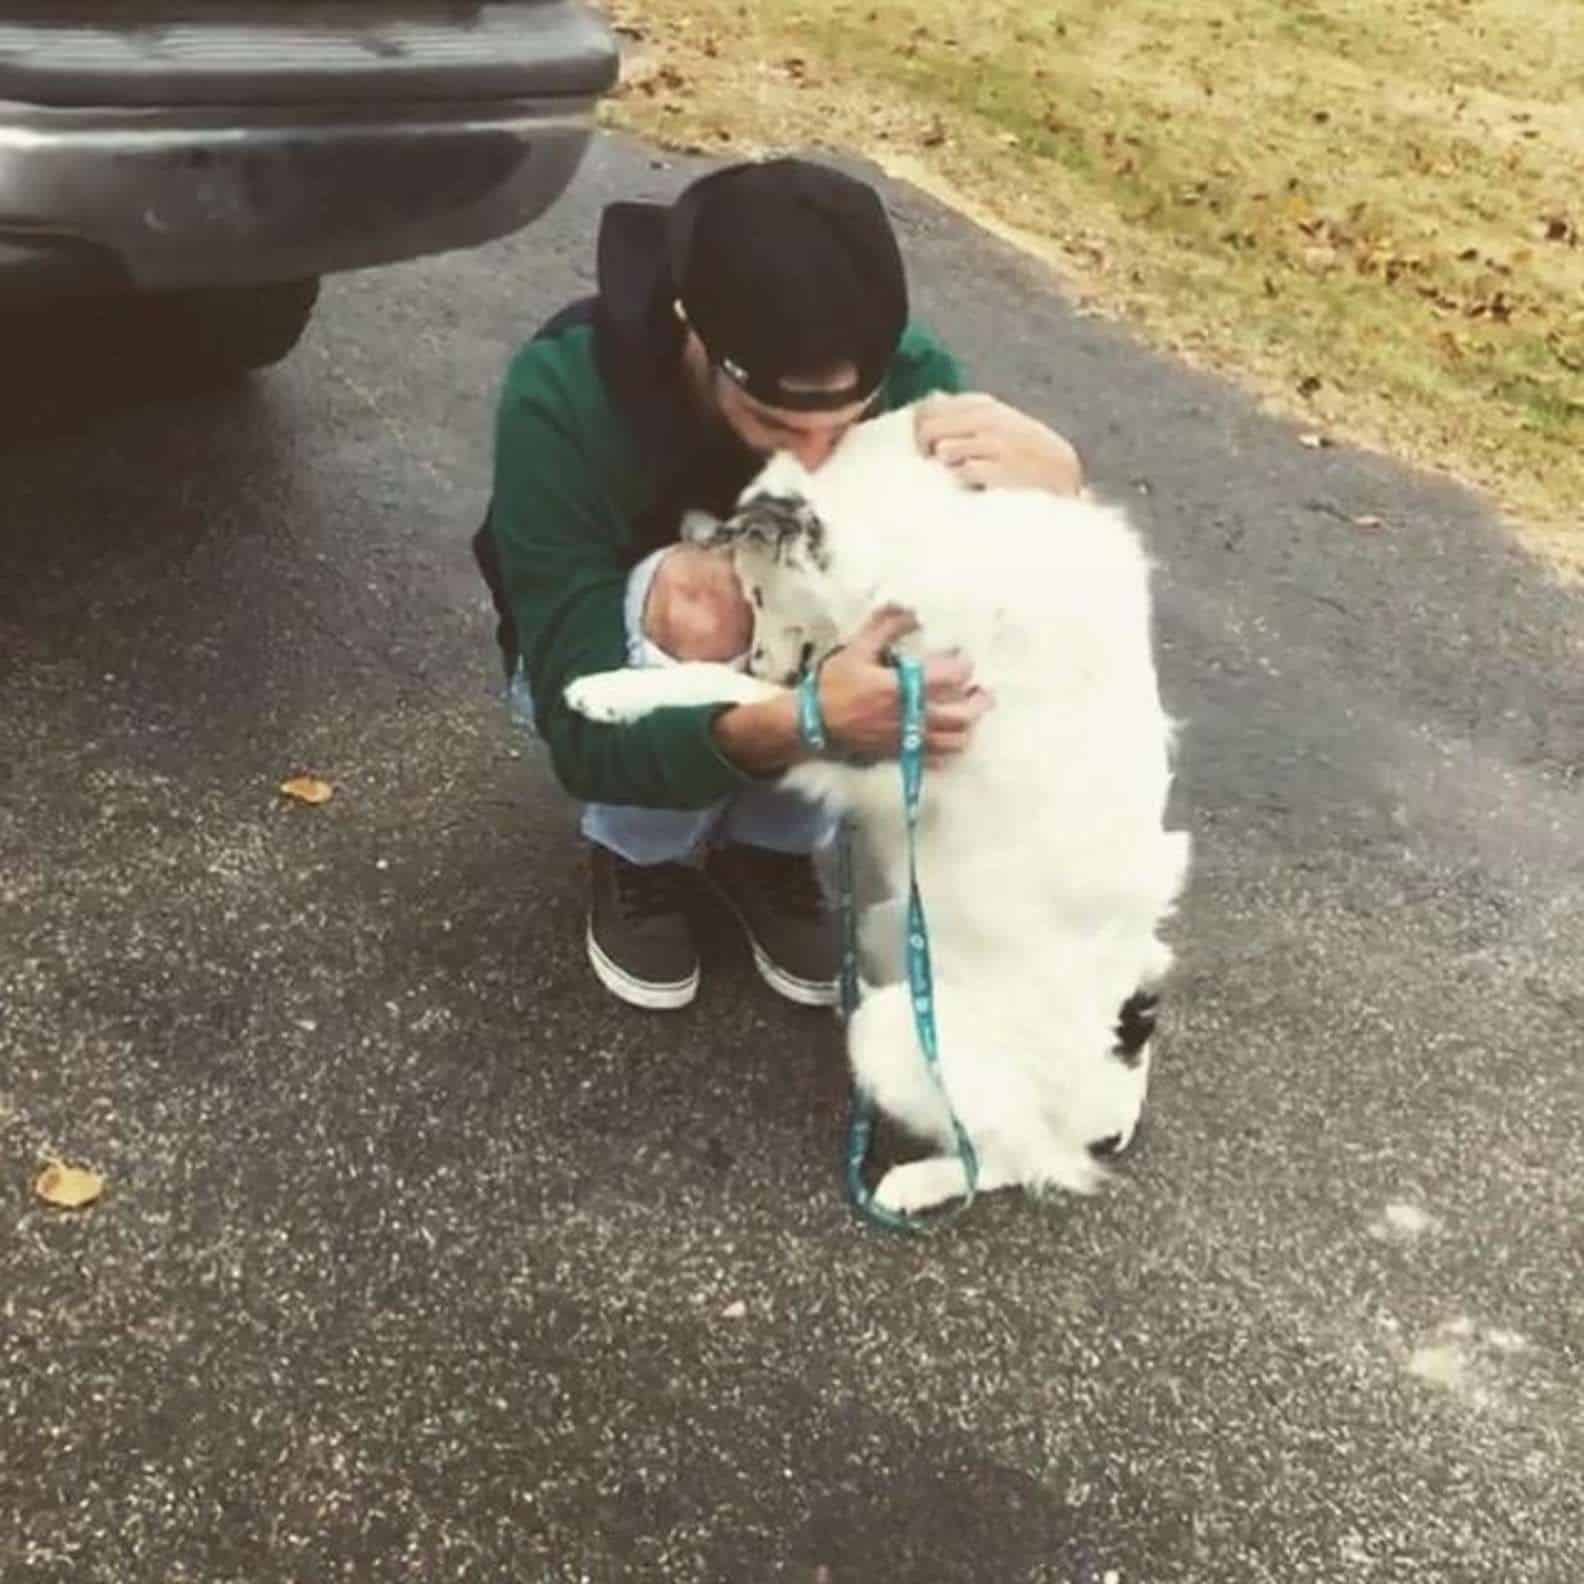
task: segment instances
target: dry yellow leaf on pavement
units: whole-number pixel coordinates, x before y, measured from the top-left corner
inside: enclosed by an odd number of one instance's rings
[[[320,805],[329,801],[333,795],[333,788],[330,783],[313,776],[298,776],[289,779],[281,784],[280,791],[284,795],[306,804]]]
[[[95,1202],[103,1194],[104,1180],[100,1175],[90,1170],[69,1166],[59,1162],[51,1162],[35,1181],[35,1191],[38,1197],[55,1206],[71,1209],[80,1208]]]

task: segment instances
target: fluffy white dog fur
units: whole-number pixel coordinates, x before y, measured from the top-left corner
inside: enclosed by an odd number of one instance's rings
[[[921,627],[899,647],[913,655],[960,647],[997,700],[964,753],[926,774],[916,860],[931,940],[941,1055],[938,1080],[928,1069],[916,1034],[901,947],[908,864],[900,774],[895,761],[863,766],[822,759],[790,770],[783,784],[853,813],[891,896],[865,910],[860,928],[866,988],[847,1035],[854,1080],[886,1113],[944,1152],[890,1169],[876,1191],[882,1205],[915,1212],[965,1192],[947,1108],[948,1099],[979,1154],[981,1190],[1016,1184],[1090,1191],[1103,1173],[1088,1146],[1106,1137],[1130,1139],[1145,1097],[1149,1052],[1120,1045],[1119,1007],[1160,982],[1172,958],[1156,933],[1186,878],[1188,835],[1163,830],[1172,730],[1159,702],[1152,650],[1148,560],[1121,510],[1032,490],[969,490],[916,448],[911,409],[858,425],[815,474],[778,455],[749,488],[729,522],[691,522],[694,541],[728,545],[756,615],[750,675],[709,663],[595,674],[568,687],[570,705],[596,720],[629,720],[663,704],[757,701],[794,682],[805,659],[825,656],[882,604],[915,612]]]

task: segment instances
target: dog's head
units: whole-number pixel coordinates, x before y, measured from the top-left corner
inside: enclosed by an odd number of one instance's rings
[[[735,513],[725,521],[693,516],[684,529],[691,542],[705,546],[730,548],[737,575],[753,608],[754,631],[749,671],[763,679],[790,687],[804,670],[838,645],[841,636],[831,610],[830,554],[826,526],[803,495],[766,475],[746,494]]]

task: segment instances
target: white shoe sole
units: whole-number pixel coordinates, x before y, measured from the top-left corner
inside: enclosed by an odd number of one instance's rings
[[[775,962],[758,943],[743,922],[751,946],[756,967],[762,979],[781,996],[797,1004],[812,1007],[831,1007],[837,1004],[839,997],[839,981],[809,981],[794,976]]]
[[[840,993],[840,981],[810,981],[792,974],[777,963],[761,945],[755,936],[745,915],[728,892],[705,871],[702,876],[710,889],[726,906],[737,919],[749,942],[757,971],[766,984],[784,998],[798,1005],[813,1007],[832,1007],[838,1004]]]
[[[594,973],[604,987],[619,999],[633,1006],[648,1010],[674,1010],[687,1006],[695,998],[700,982],[700,970],[696,967],[687,979],[668,983],[659,983],[642,980],[626,972],[603,952],[596,940],[590,923],[586,930],[587,955]]]

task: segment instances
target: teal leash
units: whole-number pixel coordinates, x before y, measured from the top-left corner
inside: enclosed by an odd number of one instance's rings
[[[975,1198],[979,1173],[977,1155],[947,1096],[939,1074],[939,1043],[927,922],[917,877],[916,830],[922,798],[924,763],[925,695],[922,666],[917,660],[891,657],[899,678],[902,708],[901,767],[909,858],[909,892],[905,928],[906,960],[915,1027],[927,1065],[946,1099],[958,1154],[966,1179],[966,1197],[951,1213],[925,1222],[879,1205],[863,1176],[878,1115],[873,1098],[856,1089],[846,1148],[845,1177],[850,1200],[862,1216],[892,1231],[926,1232],[965,1211]],[[841,943],[840,1012],[843,1022],[850,1020],[859,1003],[859,976],[851,826],[844,820],[838,836],[838,879]],[[808,672],[798,687],[799,730],[805,742],[817,751],[826,751],[829,743],[818,701],[818,670]]]

